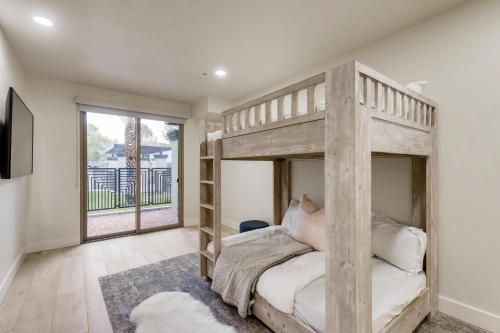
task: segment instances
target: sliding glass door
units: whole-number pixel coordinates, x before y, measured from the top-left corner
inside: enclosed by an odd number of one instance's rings
[[[178,212],[181,202],[179,182],[181,176],[180,167],[182,160],[181,148],[182,140],[182,125],[174,124],[159,120],[154,120],[110,114],[87,112],[81,112],[81,173],[82,193],[81,197],[82,215],[82,240],[85,241],[182,226],[182,218]]]
[[[167,227],[179,226],[179,192],[178,188],[179,170],[179,132],[180,126],[176,124],[171,124],[156,120],[141,120],[140,131],[140,164],[141,170],[140,183],[141,191],[140,222],[140,230],[150,230],[161,229]]]

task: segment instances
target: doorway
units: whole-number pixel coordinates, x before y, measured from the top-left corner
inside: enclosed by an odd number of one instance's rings
[[[80,112],[81,184],[81,228],[82,242],[120,236],[167,229],[182,226],[182,169],[183,125],[160,119],[153,119],[116,114],[93,112]]]

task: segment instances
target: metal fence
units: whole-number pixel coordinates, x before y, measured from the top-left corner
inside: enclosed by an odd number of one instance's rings
[[[89,168],[87,172],[87,211],[95,211],[121,208],[134,207],[136,199],[136,168]],[[162,205],[171,203],[172,179],[172,172],[171,168],[141,168],[140,172],[141,182],[141,206]]]

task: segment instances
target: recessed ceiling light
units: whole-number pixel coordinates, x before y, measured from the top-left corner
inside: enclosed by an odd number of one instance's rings
[[[46,26],[53,26],[53,22],[50,20],[44,17],[38,16],[34,16],[33,19],[35,22],[41,25]]]
[[[215,75],[219,77],[225,77],[227,74],[225,70],[220,69],[215,71]]]

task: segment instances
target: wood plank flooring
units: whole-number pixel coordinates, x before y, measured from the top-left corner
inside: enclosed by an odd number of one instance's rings
[[[169,230],[90,243],[78,246],[30,254],[26,256],[9,289],[0,307],[0,333],[111,333],[112,331],[98,280],[98,277],[197,251],[199,234],[196,226]],[[458,324],[454,320],[453,329],[445,332],[457,331],[464,332],[483,332],[478,329],[472,329],[466,324]],[[444,332],[441,328],[428,325],[418,332]],[[223,237],[236,232],[223,228]]]
[[[198,229],[194,227],[187,227],[84,244],[79,246],[29,254],[25,258],[0,307],[0,333],[107,333],[112,331],[98,281],[98,277],[197,251],[198,247]],[[223,236],[235,233],[231,230],[223,229]]]

